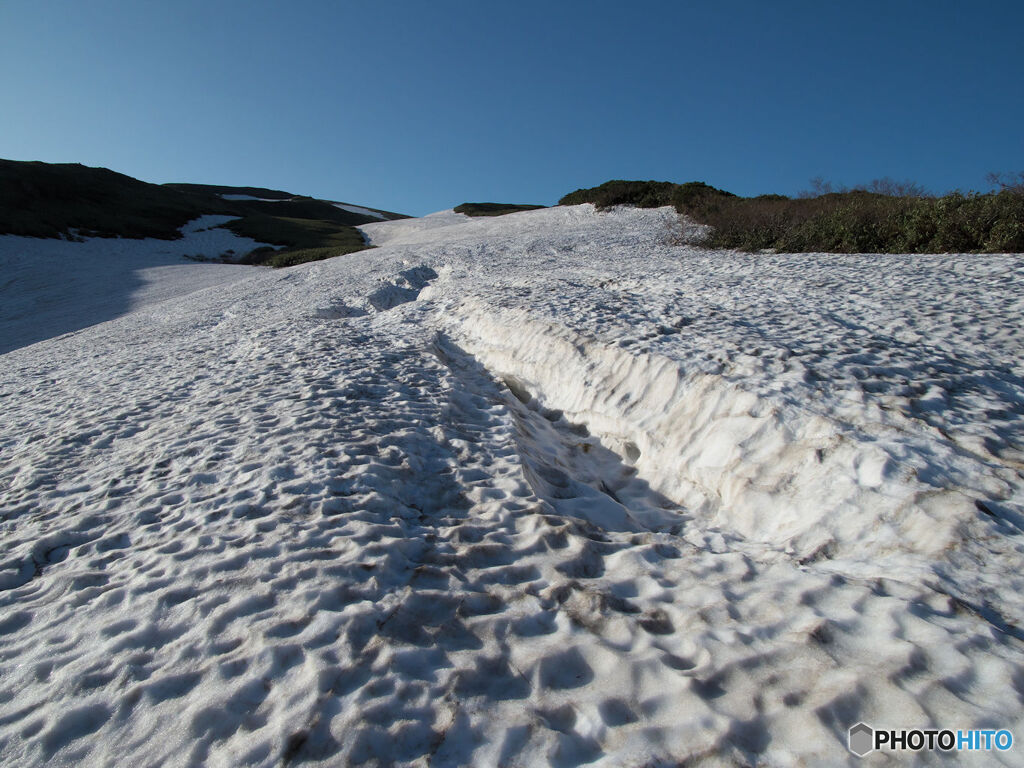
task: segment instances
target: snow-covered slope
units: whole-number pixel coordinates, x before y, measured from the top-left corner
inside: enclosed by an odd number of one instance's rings
[[[378,211],[377,211],[360,206],[342,203],[335,203],[336,207],[354,213],[378,219],[385,219],[388,218]]]
[[[118,319],[3,355],[0,376],[0,761],[13,764],[326,765],[831,765],[857,762],[845,748],[846,729],[859,720],[893,727],[1022,728],[1024,469],[1022,448],[1024,261],[1020,256],[910,256],[746,255],[674,245],[683,235],[671,210],[595,210],[579,205],[477,220],[448,213],[363,227],[378,249],[248,278],[140,309]],[[1012,751],[976,755],[978,764],[1015,763]]]
[[[253,267],[215,263],[196,263],[195,258],[217,259],[226,254],[228,258],[239,258],[264,244],[217,227],[233,217],[208,214],[182,227],[183,237],[177,240],[104,238],[83,238],[79,241],[0,235],[0,353],[108,320],[149,305],[204,288],[250,276]]]

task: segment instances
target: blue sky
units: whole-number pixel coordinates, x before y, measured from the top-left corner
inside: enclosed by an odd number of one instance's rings
[[[917,181],[933,191],[984,189],[987,171],[1024,171],[1024,57],[1020,49],[1023,2],[802,2],[557,2],[338,1],[194,0],[1,0],[0,10],[0,157],[104,166],[149,181],[259,185],[420,215],[468,201],[555,203],[562,194],[614,178],[701,180],[739,194],[797,193],[815,176],[853,185],[884,176]]]

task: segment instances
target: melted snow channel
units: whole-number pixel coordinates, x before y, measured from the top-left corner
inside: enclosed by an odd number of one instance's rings
[[[956,474],[957,456],[945,455],[933,445],[917,453],[914,442],[894,428],[875,424],[851,425],[743,389],[718,375],[686,372],[677,361],[654,354],[638,354],[588,338],[553,323],[535,319],[525,310],[502,310],[469,301],[463,303],[456,330],[461,344],[537,410],[555,410],[569,423],[583,427],[607,449],[622,457],[653,490],[708,523],[809,559],[851,552],[880,554],[910,549],[920,553],[938,553],[948,546],[956,533],[957,521],[973,514],[973,500],[959,489],[932,486],[916,478],[937,463],[943,464],[943,476]]]

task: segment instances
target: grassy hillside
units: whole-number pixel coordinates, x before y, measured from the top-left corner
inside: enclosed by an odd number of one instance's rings
[[[274,204],[286,201],[290,204],[288,209],[289,215],[294,216],[303,203],[313,203],[332,206],[347,214],[348,220],[361,224],[382,220],[381,219],[336,207],[339,203],[327,200],[322,200],[306,196],[298,196],[286,191],[257,187],[246,187],[184,183],[169,183],[162,186],[183,191],[215,195],[222,199],[224,195],[231,196],[245,195],[259,199],[255,200],[232,201],[240,203],[247,209],[271,211]],[[361,206],[357,206],[378,214],[386,220],[410,218],[404,214]]]
[[[205,213],[237,217],[225,226],[240,235],[284,247],[280,250],[258,249],[244,258],[247,263],[285,266],[361,250],[368,247],[355,227],[381,219],[343,209],[331,202],[263,188],[188,184],[153,185],[107,169],[78,165],[0,160],[0,233],[48,238],[82,236],[178,239],[180,226]],[[226,200],[222,195],[249,195],[263,200]],[[403,218],[400,214],[381,212],[387,218]]]
[[[508,204],[488,202],[472,203],[467,202],[455,207],[453,212],[460,213],[475,217],[499,216],[522,211],[533,210],[547,207],[542,205],[526,204]]]
[[[856,189],[797,198],[774,195],[743,198],[699,182],[678,185],[668,182],[615,180],[590,189],[577,190],[559,200],[562,206],[590,202],[601,208],[624,204],[640,207],[674,206],[679,212],[713,228],[707,246],[745,250],[773,249],[784,252],[917,253],[956,252],[1024,252],[1024,193],[1017,187],[989,193],[952,193],[939,197],[925,195],[910,185],[908,195]]]
[[[189,183],[168,183],[161,186],[169,188],[183,191],[214,195],[246,195],[262,199],[285,200],[291,199],[294,195],[286,191],[255,187],[238,187]]]
[[[283,267],[332,257],[362,250],[368,247],[361,233],[353,226],[341,224],[334,220],[285,216],[273,216],[256,213],[239,218],[222,225],[238,234],[262,242],[286,246],[279,250],[264,248],[255,250],[243,259],[244,263]]]
[[[206,213],[229,213],[226,202],[212,195],[199,195],[146,183],[103,168],[92,168],[76,164],[54,164],[0,160],[0,233],[50,238],[66,235],[77,229],[82,236],[177,239],[178,229],[190,220]]]

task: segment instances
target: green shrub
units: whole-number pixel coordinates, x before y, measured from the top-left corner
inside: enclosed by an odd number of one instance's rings
[[[900,197],[852,190],[803,200],[760,202],[755,199],[738,201],[731,209],[704,219],[716,229],[709,242],[713,246],[747,249],[769,248],[789,252],[813,251],[902,253],[915,252],[1010,252],[1024,250],[1024,199],[1009,192],[965,195],[957,192],[938,198]]]
[[[655,208],[673,204],[672,196],[678,186],[670,182],[612,180],[594,188],[577,190],[559,199],[559,205],[575,205],[592,202],[599,210],[618,205],[627,205],[643,208]]]
[[[846,189],[792,199],[776,194],[743,199],[700,182],[677,185],[666,182],[638,182],[612,181],[589,190],[577,190],[559,201],[564,205],[592,202],[600,208],[623,204],[647,207],[672,204],[679,212],[713,228],[707,246],[753,251],[771,249],[784,252],[917,253],[954,252],[1024,252],[1024,195],[1010,187],[988,194],[954,192],[942,197],[926,197],[918,185],[885,179],[874,182],[867,188]],[[831,185],[818,179],[817,189],[834,189]]]

